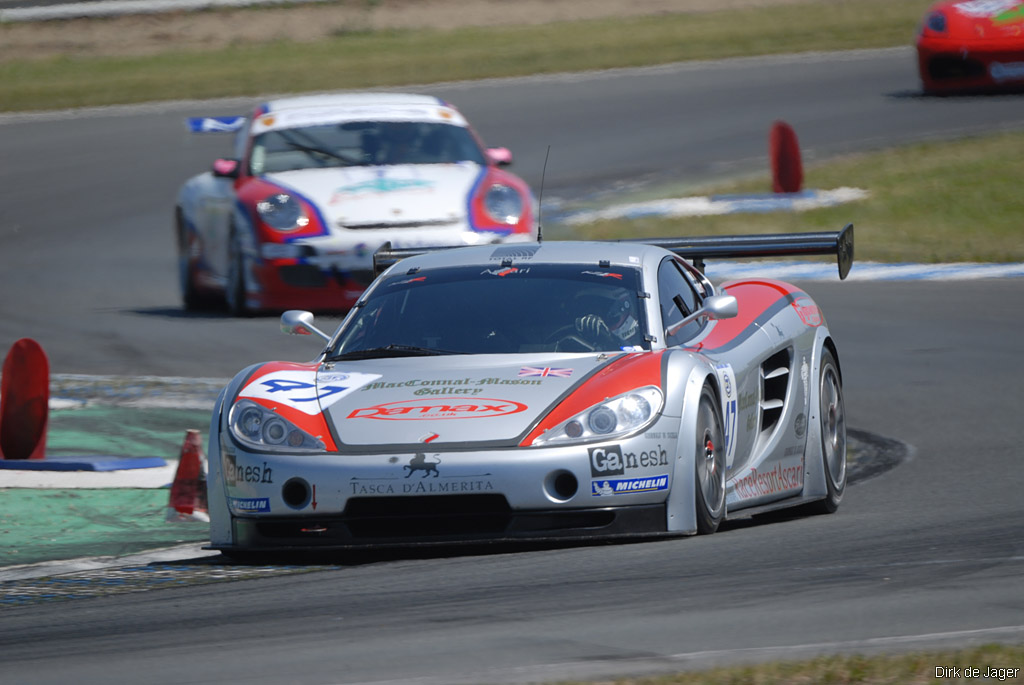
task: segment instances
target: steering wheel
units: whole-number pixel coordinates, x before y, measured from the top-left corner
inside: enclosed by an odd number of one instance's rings
[[[549,344],[554,343],[554,352],[567,351],[596,351],[597,347],[580,337],[575,325],[566,325],[556,329],[544,339],[544,344]],[[583,348],[580,350],[565,350],[560,348],[563,342],[573,342]]]

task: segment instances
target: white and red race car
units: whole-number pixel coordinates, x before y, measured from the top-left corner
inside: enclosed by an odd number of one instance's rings
[[[257,108],[252,117],[198,118],[189,120],[193,132],[233,131],[236,135],[234,157],[215,160],[211,170],[188,179],[178,194],[175,213],[181,294],[187,310],[225,302],[232,315],[297,307],[310,310],[345,310],[352,306],[372,279],[372,253],[385,243],[408,248],[531,241],[537,236],[537,204],[526,182],[502,168],[512,162],[508,149],[486,148],[458,110],[436,97],[391,93],[355,93],[307,96],[270,101]]]

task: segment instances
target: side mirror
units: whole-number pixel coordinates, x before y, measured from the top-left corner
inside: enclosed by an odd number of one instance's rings
[[[736,297],[729,295],[715,295],[705,300],[702,308],[706,317],[711,320],[716,320],[734,318],[738,315],[738,303]]]
[[[496,148],[488,148],[487,153],[495,164],[499,166],[508,166],[512,164],[513,158],[511,151],[507,148],[501,147]]]
[[[316,335],[322,338],[326,342],[330,340],[330,336],[319,329],[313,324],[314,316],[311,312],[302,310],[288,310],[282,314],[280,322],[282,332],[286,334],[295,335]]]
[[[674,325],[674,328],[680,328],[702,317],[711,320],[716,320],[732,318],[738,316],[738,303],[735,297],[730,295],[715,295],[704,300],[701,307],[678,323]]]
[[[212,172],[214,177],[226,178],[230,178],[234,179],[239,177],[241,164],[239,160],[227,158],[220,158],[215,160],[212,166]]]

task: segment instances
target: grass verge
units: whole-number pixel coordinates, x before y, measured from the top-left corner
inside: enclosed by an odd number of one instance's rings
[[[696,673],[686,673],[663,677],[609,681],[602,685],[905,685],[946,685],[950,683],[1017,683],[1024,682],[1024,646],[983,645],[979,647],[957,650],[918,652],[897,656],[871,657],[857,655],[823,657],[803,662],[778,662],[766,665],[722,668]],[[977,674],[964,675],[966,668],[977,669]],[[936,671],[945,667],[949,671]]]
[[[43,60],[18,60],[0,64],[0,111],[44,110],[179,99],[191,99],[407,85],[446,81],[661,64],[680,61],[765,54],[909,45],[929,0],[859,0],[855,2],[819,2],[727,12],[697,13],[493,28],[466,28],[444,31],[388,31],[349,33],[312,43],[286,41],[240,45],[217,51],[168,52],[154,56],[115,58],[62,57]],[[0,41],[6,27],[0,24]]]
[[[836,230],[851,222],[856,226],[856,260],[892,262],[1024,262],[1024,234],[1021,230],[1024,202],[1018,186],[1020,160],[1024,158],[1024,133],[1014,132],[947,142],[920,144],[839,159],[805,168],[805,189],[863,188],[870,193],[868,199],[832,207],[795,213],[787,212],[668,218],[652,217],[630,220],[608,220],[574,227],[579,234],[596,239],[691,235],[712,235]],[[771,177],[765,176],[698,190],[695,194],[763,193],[771,190]]]

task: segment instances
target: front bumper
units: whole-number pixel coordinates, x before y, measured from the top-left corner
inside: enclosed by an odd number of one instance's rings
[[[234,518],[232,522],[234,545],[212,545],[213,549],[257,551],[318,550],[364,547],[418,546],[570,539],[608,539],[666,534],[665,504],[515,512],[501,495],[469,496],[456,495],[406,498],[354,498],[341,516],[270,517],[257,519]]]
[[[262,551],[525,540],[615,538],[668,533],[667,505],[677,463],[675,434],[661,431],[657,422],[649,432],[616,442],[541,448],[495,448],[461,451],[441,449],[419,453],[267,455],[242,451],[224,436],[215,455],[211,444],[210,476],[212,548],[228,551]],[[678,426],[678,418],[665,420],[665,425]],[[212,506],[214,499],[223,503],[223,508]]]
[[[1012,47],[995,45],[968,49],[953,41],[943,42],[927,41],[917,45],[919,73],[924,89],[929,92],[978,91],[1001,89],[1024,89],[1024,47]]]

